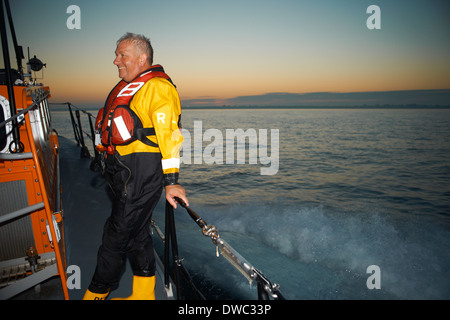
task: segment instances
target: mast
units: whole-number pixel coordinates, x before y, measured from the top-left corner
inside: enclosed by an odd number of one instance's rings
[[[12,117],[16,116],[16,107],[13,84],[12,79],[12,73],[9,54],[7,34],[6,31],[5,15],[3,3],[3,0],[0,0],[1,3],[0,8],[0,30],[5,69],[7,85],[8,98]],[[15,118],[12,122],[12,129],[13,141],[9,147],[10,152],[18,153],[23,152],[20,141],[20,136],[17,119]],[[12,23],[12,19],[10,19],[10,26],[16,48],[16,56],[19,51],[16,40]],[[5,1],[7,12],[9,18],[11,17],[9,4],[8,0]],[[18,67],[21,68],[21,59],[17,55]],[[12,148],[12,143],[14,143],[16,147]]]

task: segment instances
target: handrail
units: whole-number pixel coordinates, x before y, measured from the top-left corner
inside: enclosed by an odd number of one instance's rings
[[[7,153],[0,153],[0,160],[20,160],[29,159],[33,158],[33,154],[31,152],[28,152],[24,153],[11,154]]]
[[[63,103],[48,103],[51,105],[59,105],[61,106],[66,105],[69,110],[74,136],[78,146],[81,146],[81,157],[86,158],[91,158],[89,150],[85,144],[84,135],[85,135],[91,140],[94,152],[94,158],[97,159],[99,155],[98,151],[95,148],[95,138],[94,140],[95,133],[92,118],[95,122],[96,117],[89,112],[77,107],[69,102],[65,102]],[[88,118],[90,129],[90,134],[83,130],[81,121],[80,112],[84,113]],[[75,112],[75,116],[73,115],[72,108],[76,109]]]
[[[27,214],[29,214],[37,210],[44,208],[44,202],[40,202],[33,205],[23,208],[7,214],[1,216],[0,219],[0,224]]]
[[[199,216],[196,212],[189,208],[187,206],[180,198],[175,197],[175,200],[188,212],[190,216],[202,230],[204,236],[208,236],[217,247],[225,258],[239,271],[248,279],[251,284],[254,279],[257,283],[258,289],[258,298],[261,300],[268,300],[270,297],[277,300],[283,300],[285,299],[279,290],[279,284],[271,283],[262,273],[262,272],[255,268],[233,248],[224,240],[221,237],[215,227],[206,223],[204,219]]]
[[[37,107],[39,103],[40,103],[46,99],[49,95],[49,93],[45,93],[45,94],[42,98],[37,101],[33,102],[30,106],[17,113],[4,121],[0,123],[0,128],[4,127],[7,123],[12,121],[24,114],[28,112],[33,108]]]

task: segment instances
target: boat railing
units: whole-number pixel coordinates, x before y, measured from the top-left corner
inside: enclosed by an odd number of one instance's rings
[[[285,299],[279,289],[279,285],[270,281],[265,277],[261,271],[257,269],[251,264],[230,245],[220,236],[218,231],[215,226],[207,224],[205,220],[201,217],[193,210],[186,205],[181,199],[176,198],[177,202],[184,208],[185,208],[189,215],[202,230],[203,235],[210,238],[217,249],[217,256],[219,256],[219,251],[226,260],[239,271],[242,275],[246,277],[251,285],[254,280],[257,284],[258,298],[260,300],[270,300],[271,298],[275,300],[283,300]],[[168,242],[172,240],[172,244],[176,249],[176,242],[173,208],[167,201],[166,204],[166,234],[168,233],[172,236],[165,243],[165,264],[168,264],[169,255]],[[179,259],[177,249],[173,250],[173,258],[177,269],[180,268],[184,275],[185,272],[182,267],[182,259]],[[166,286],[167,284],[167,276],[166,278]]]
[[[63,105],[67,106],[70,115],[71,123],[74,135],[75,140],[77,144],[81,149],[80,157],[85,158],[90,158],[91,156],[88,145],[86,144],[85,137],[91,140],[94,157],[98,156],[98,152],[95,148],[95,134],[94,125],[96,117],[89,112],[83,109],[76,106],[69,102],[63,103],[49,103],[52,105]],[[88,120],[89,132],[83,129],[83,124],[82,115],[86,116],[87,122]]]
[[[186,206],[181,199],[176,199],[180,204],[203,231],[203,235],[210,237],[219,252],[241,273],[246,277],[250,284],[254,281],[257,283],[258,297],[259,300],[283,300],[285,299],[281,293],[278,284],[270,282],[259,270],[254,267],[224,240],[219,234],[214,226],[209,225],[191,209]],[[183,276],[186,281],[192,288],[195,295],[200,299],[205,299],[201,292],[197,289],[178,254],[178,248],[173,208],[170,204],[166,203],[165,228],[164,234],[153,219],[151,225],[164,244],[164,270],[165,286],[167,291],[171,292],[172,278],[176,289],[177,299],[182,299],[180,280],[180,276]],[[95,149],[94,141],[95,133],[92,118],[95,122],[95,117],[90,113],[75,106],[70,103],[65,103],[69,109],[74,134],[77,144],[82,148],[81,157],[89,157],[89,152],[84,139],[85,136],[92,141],[96,160],[99,154]],[[82,113],[89,118],[90,133],[83,131],[81,117]],[[172,258],[172,270],[170,270],[170,258]],[[91,169],[95,171],[93,164],[91,164]]]

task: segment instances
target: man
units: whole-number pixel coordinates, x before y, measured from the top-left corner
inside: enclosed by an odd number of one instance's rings
[[[97,127],[101,132],[101,143],[98,147],[106,152],[106,175],[114,194],[112,213],[106,222],[101,245],[98,252],[97,265],[90,285],[84,297],[85,300],[105,299],[111,290],[117,287],[128,257],[133,271],[133,293],[128,299],[141,300],[154,299],[155,273],[155,261],[150,226],[152,212],[160,198],[164,184],[167,201],[176,209],[176,196],[188,204],[184,189],[178,183],[178,177],[180,161],[179,149],[183,140],[178,125],[181,112],[179,96],[170,79],[159,65],[153,66],[153,50],[149,40],[143,36],[127,33],[117,41],[116,56],[114,63],[118,68],[119,76],[122,79],[111,92],[97,119]]]

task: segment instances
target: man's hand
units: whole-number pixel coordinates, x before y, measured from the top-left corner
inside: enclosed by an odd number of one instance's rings
[[[177,197],[181,199],[188,207],[189,205],[188,201],[185,195],[186,193],[185,189],[180,185],[169,185],[165,187],[166,198],[169,203],[176,209],[177,207],[177,201],[173,198]]]

